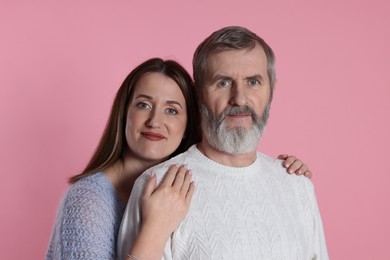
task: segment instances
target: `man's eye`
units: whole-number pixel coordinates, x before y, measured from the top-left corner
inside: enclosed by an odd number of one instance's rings
[[[248,81],[249,85],[253,86],[258,85],[261,83],[257,80],[255,79],[251,79]]]
[[[141,102],[137,104],[136,107],[142,109],[149,109],[150,107],[150,105],[146,103],[142,102]]]
[[[217,85],[220,87],[226,87],[230,85],[230,82],[227,80],[222,80],[218,81]]]
[[[166,109],[167,114],[169,114],[174,115],[178,113],[177,110],[176,110],[172,108],[167,108],[169,109]]]

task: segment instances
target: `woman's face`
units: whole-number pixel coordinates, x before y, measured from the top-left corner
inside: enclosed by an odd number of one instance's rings
[[[161,73],[153,72],[144,74],[136,85],[134,91],[132,100],[130,101],[127,113],[126,132],[126,139],[131,155],[141,160],[160,162],[165,159],[176,150],[182,140],[186,128],[187,118],[187,111],[185,99],[179,87],[175,81]]]

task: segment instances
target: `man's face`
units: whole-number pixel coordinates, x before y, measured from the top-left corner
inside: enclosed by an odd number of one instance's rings
[[[233,154],[239,154],[251,152],[255,150],[268,116],[270,93],[270,86],[267,71],[267,59],[263,50],[259,45],[251,50],[246,49],[242,50],[230,50],[217,53],[210,56],[207,63],[208,69],[202,95],[202,104],[201,108],[203,120],[203,133],[209,144],[218,150]]]

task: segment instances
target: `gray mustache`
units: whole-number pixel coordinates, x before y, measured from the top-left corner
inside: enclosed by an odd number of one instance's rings
[[[240,106],[242,107],[234,106],[230,106],[232,107],[227,107],[218,118],[219,120],[217,121],[221,121],[228,115],[246,114],[250,114],[253,120],[256,122],[258,119],[259,118],[257,114],[254,110],[254,109],[248,106]]]

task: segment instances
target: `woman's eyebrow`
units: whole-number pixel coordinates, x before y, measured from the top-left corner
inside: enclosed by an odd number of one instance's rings
[[[135,97],[135,99],[144,98],[149,100],[153,100],[153,97],[145,94],[139,94],[139,95]],[[181,104],[180,103],[180,102],[173,100],[169,100],[165,102],[170,105],[177,105],[181,108],[183,108]]]
[[[153,97],[145,94],[140,94],[134,98],[137,98],[135,99],[141,98],[145,98],[151,100],[153,100]]]
[[[173,105],[175,105],[175,104],[179,106],[181,107],[179,108],[182,108],[182,104],[181,106],[180,102],[173,100],[168,100],[166,103]]]

